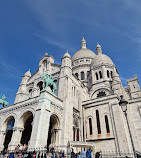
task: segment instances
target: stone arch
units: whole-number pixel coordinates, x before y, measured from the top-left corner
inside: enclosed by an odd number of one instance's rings
[[[16,123],[16,114],[14,112],[13,114],[9,114],[5,117],[1,123],[1,131],[5,131],[6,129],[7,123],[10,119],[11,118],[13,117]]]
[[[104,93],[105,91],[106,96],[111,94],[110,89],[102,86],[103,87],[95,89],[91,95],[91,98],[97,98],[98,93],[103,91]]]
[[[17,122],[17,126],[21,131],[20,135],[19,136],[19,143],[23,144],[24,146],[24,144],[28,145],[31,137],[32,131],[32,126],[35,113],[34,109],[30,108],[27,109],[22,112],[21,113],[18,118]]]
[[[27,109],[20,113],[20,115],[18,117],[17,122],[17,126],[23,128],[23,120],[26,121],[26,119],[28,116],[29,115],[25,115],[30,113],[31,114],[32,113],[34,119],[35,111],[33,108],[27,108]],[[25,116],[26,116],[26,117],[25,118]]]
[[[52,113],[50,117],[50,124],[48,134],[47,147],[48,151],[52,146],[57,146],[59,142],[59,136],[60,124],[60,120],[59,115],[55,114],[57,113]]]
[[[41,91],[43,88],[43,81],[39,81],[36,85],[37,89],[39,89]]]
[[[6,118],[3,123],[2,125],[2,129],[5,134],[4,133],[3,140],[1,140],[2,142],[1,141],[2,145],[3,143],[4,149],[7,149],[9,144],[11,141],[13,133],[13,129],[15,124],[15,119],[14,115],[10,115],[7,117]]]

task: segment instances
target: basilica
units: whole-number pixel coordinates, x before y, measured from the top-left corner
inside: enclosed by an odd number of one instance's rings
[[[32,76],[29,69],[23,76],[21,82],[17,91],[14,104],[4,107],[0,109],[0,152],[4,149],[13,150],[19,144],[28,145],[28,149],[37,149],[39,148],[48,149],[53,146],[56,150],[60,149],[67,151],[68,146],[71,144],[78,144],[79,146],[86,146],[93,143],[95,152],[97,151],[108,152],[132,152],[133,149],[129,131],[125,117],[120,105],[120,96],[122,95],[127,102],[127,116],[135,149],[137,151],[141,152],[141,91],[136,74],[133,78],[127,80],[127,85],[129,86],[124,87],[120,79],[118,71],[112,60],[108,57],[106,52],[102,52],[102,48],[97,42],[96,53],[86,47],[86,41],[83,37],[81,43],[81,48],[71,57],[68,51],[63,55],[61,65],[55,64],[54,59],[52,56],[46,53],[39,62],[39,66],[36,72]]]

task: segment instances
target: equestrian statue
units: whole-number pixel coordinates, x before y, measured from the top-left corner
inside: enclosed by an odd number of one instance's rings
[[[5,95],[2,95],[0,100],[0,104],[4,107],[5,107],[9,104],[6,100],[6,99]]]
[[[53,93],[56,94],[56,85],[53,81],[53,79],[52,75],[47,75],[43,74],[42,73],[41,78],[43,78],[45,87],[46,90],[48,86],[49,87],[50,87]]]

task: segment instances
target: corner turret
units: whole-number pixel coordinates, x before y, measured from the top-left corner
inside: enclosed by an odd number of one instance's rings
[[[70,53],[69,55],[68,50],[64,55],[62,59],[62,63],[61,67],[70,67],[68,68],[72,69],[72,65]]]

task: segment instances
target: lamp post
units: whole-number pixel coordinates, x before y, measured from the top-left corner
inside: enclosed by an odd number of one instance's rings
[[[130,128],[127,116],[127,106],[128,102],[126,101],[122,95],[120,96],[121,98],[119,104],[120,105],[122,110],[125,115],[126,120],[128,128],[131,141],[133,152],[135,158],[137,158],[137,155],[136,154],[134,145],[132,137]]]

